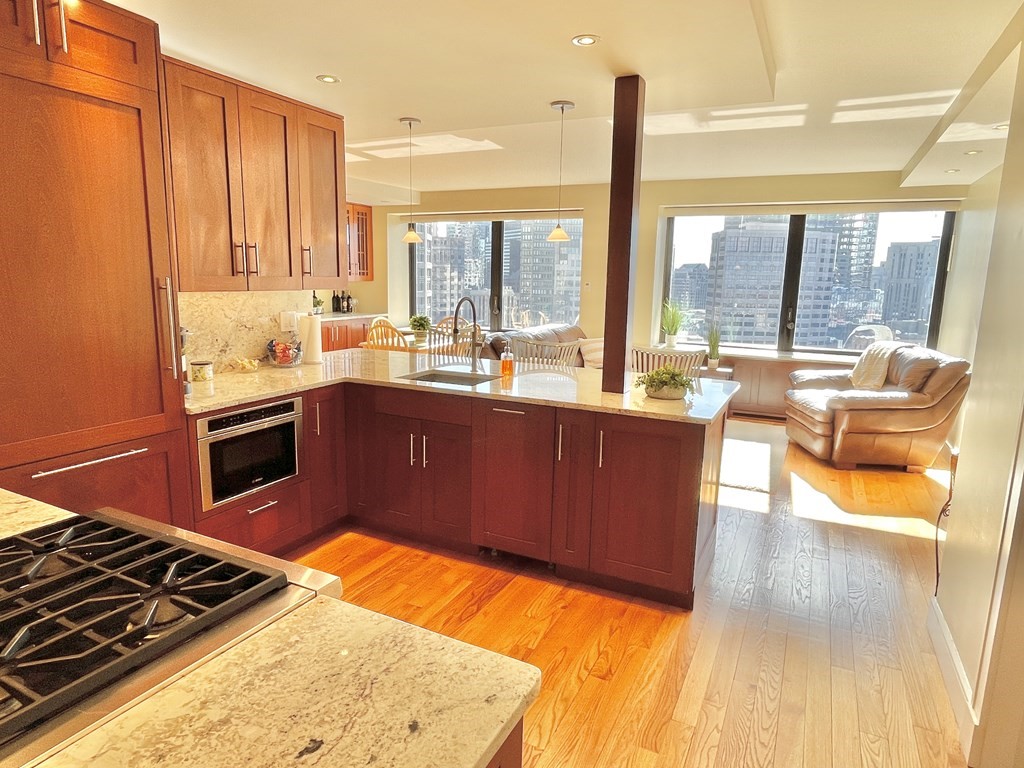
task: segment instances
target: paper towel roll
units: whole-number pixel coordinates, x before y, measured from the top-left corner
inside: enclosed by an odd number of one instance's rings
[[[299,318],[299,333],[303,349],[303,363],[310,364],[319,364],[323,362],[322,343],[322,335],[321,318],[317,315],[309,314]]]

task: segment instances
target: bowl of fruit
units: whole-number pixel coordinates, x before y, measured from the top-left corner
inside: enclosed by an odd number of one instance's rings
[[[301,342],[291,342],[272,340],[267,343],[268,358],[270,363],[275,366],[282,367],[290,367],[299,365],[302,360],[302,355]]]

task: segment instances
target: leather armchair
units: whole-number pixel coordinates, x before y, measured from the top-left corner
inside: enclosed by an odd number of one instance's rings
[[[941,450],[960,409],[970,381],[970,362],[919,346],[897,348],[890,359],[885,383],[879,391],[854,389],[849,372],[798,370],[791,374],[792,389],[786,392],[786,430],[789,438],[813,454],[841,469],[852,469],[858,464],[902,466],[909,471],[921,472],[933,463]]]

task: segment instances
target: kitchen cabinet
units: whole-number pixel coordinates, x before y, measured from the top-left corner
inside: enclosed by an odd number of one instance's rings
[[[473,429],[472,540],[475,544],[547,561],[551,558],[551,529],[555,410],[551,407],[473,399]]]
[[[588,569],[590,560],[591,506],[596,459],[595,448],[595,416],[593,412],[572,409],[558,408],[556,412],[556,440],[552,504],[551,537],[551,561],[559,565]]]
[[[352,281],[373,281],[372,207],[355,203],[348,203],[347,208],[348,242],[349,246],[348,279]]]
[[[78,513],[86,514],[101,507],[111,507],[161,522],[189,529],[193,527],[187,453],[184,430],[173,432],[36,462],[0,471],[0,487]]]
[[[0,176],[0,241],[5,245],[0,265],[0,298],[7,336],[29,353],[0,369],[0,387],[7,406],[0,424],[0,468],[81,452],[178,429],[183,423],[168,231],[159,103],[156,91],[111,77],[122,73],[91,61],[109,43],[114,60],[123,52],[121,42],[134,45],[136,74],[123,77],[149,83],[144,71],[156,72],[156,26],[106,5],[81,0],[64,8],[70,54],[57,64],[37,61],[7,48],[0,48],[0,144],[3,148],[3,172]],[[52,3],[43,22],[49,40],[56,17]],[[96,36],[109,31],[102,46]]]
[[[387,528],[455,543],[470,543],[470,506],[471,414],[469,403],[462,398],[383,389],[375,397],[374,454],[378,462],[376,476],[378,482],[372,519]],[[409,414],[429,414],[431,418],[418,418]]]
[[[321,326],[323,351],[327,352],[358,347],[361,342],[365,341],[371,320],[355,319],[353,320],[338,320],[324,321]]]
[[[188,65],[165,60],[170,156],[181,290],[196,291],[249,290],[342,289],[347,286],[347,253],[341,202],[344,198],[343,120]]]
[[[304,400],[305,455],[311,486],[311,513],[313,530],[320,530],[336,524],[347,510],[344,498],[344,485],[339,482],[345,463],[345,441],[341,439],[344,429],[344,405],[341,386],[312,389],[306,393]]]
[[[269,554],[284,552],[312,533],[313,527],[311,516],[310,480],[277,485],[263,492],[248,496],[236,503],[219,510],[214,514],[197,522],[195,529],[198,533],[227,542]]]
[[[6,0],[0,7],[0,47],[38,57],[46,58],[46,46],[44,45],[41,0]]]
[[[344,409],[344,429],[346,449],[345,474],[346,502],[349,515],[362,520],[367,519],[373,509],[376,490],[376,473],[380,470],[376,465],[373,450],[375,442],[375,396],[378,388],[366,385],[347,383],[343,385]]]

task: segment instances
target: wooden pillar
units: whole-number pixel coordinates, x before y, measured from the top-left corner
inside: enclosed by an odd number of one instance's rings
[[[615,86],[610,188],[609,228],[607,256],[607,281],[605,307],[603,391],[621,393],[628,391],[632,385],[629,360],[632,336],[633,295],[636,278],[638,227],[645,91],[645,81],[638,75],[616,77]]]

